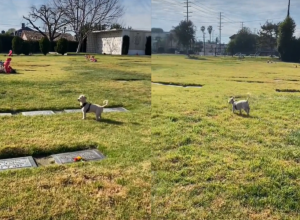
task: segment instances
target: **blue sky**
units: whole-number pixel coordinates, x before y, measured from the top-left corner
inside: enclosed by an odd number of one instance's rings
[[[287,14],[287,10],[288,0],[253,0],[249,1],[241,0],[211,0],[207,1],[199,0],[189,0],[190,4],[189,11],[192,12],[189,19],[194,23],[197,28],[196,37],[201,40],[203,39],[203,35],[200,29],[202,25],[206,27],[212,24],[214,31],[214,39],[219,36],[219,22],[220,12],[222,12],[222,27],[221,34],[222,43],[228,43],[229,39],[229,36],[236,33],[242,26],[242,21],[244,27],[249,27],[254,32],[260,29],[260,25],[266,22],[267,20],[275,22],[283,21]],[[186,4],[182,3],[187,1],[186,0],[152,0],[152,27],[159,27],[164,29],[164,31],[169,31],[174,26],[178,25],[180,21],[185,19],[186,13]],[[296,36],[300,38],[300,0],[291,0],[291,6],[290,15],[298,25],[296,28]],[[208,39],[209,35],[206,34],[205,38]]]
[[[48,0],[1,0],[0,9],[0,31],[3,30],[7,31],[10,28],[20,29],[22,23],[26,23],[27,21],[23,19],[23,15],[27,16],[30,8],[32,5],[39,6],[48,2]],[[125,14],[119,21],[123,24],[127,26],[131,26],[135,29],[142,29],[151,30],[151,0],[121,0],[125,8]]]

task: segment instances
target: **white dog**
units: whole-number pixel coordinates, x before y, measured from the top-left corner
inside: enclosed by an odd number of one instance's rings
[[[248,101],[248,97],[247,100],[243,100],[237,101],[234,100],[234,97],[231,97],[229,101],[228,101],[231,105],[232,103],[232,112],[234,112],[234,110],[239,110],[241,115],[241,113],[242,108],[245,112],[246,110],[246,112],[249,117],[250,109]]]
[[[79,103],[80,101],[81,110],[82,108],[83,118],[81,119],[86,119],[86,113],[93,112],[96,114],[96,119],[97,121],[101,119],[101,115],[103,111],[103,108],[108,105],[108,100],[105,100],[103,103],[105,104],[102,106],[94,104],[88,103],[86,101],[87,98],[83,95],[80,95],[78,99]]]

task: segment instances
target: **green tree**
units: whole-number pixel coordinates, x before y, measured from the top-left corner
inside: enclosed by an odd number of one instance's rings
[[[172,44],[175,39],[174,34],[172,31],[168,34],[167,38],[168,40],[171,44],[171,49],[173,45]]]
[[[29,55],[30,51],[30,42],[26,41],[23,41],[22,46],[22,53],[25,55]]]
[[[2,52],[2,42],[0,38],[0,52]]]
[[[160,36],[156,36],[158,37],[155,37],[156,45],[156,49],[158,49],[161,45],[161,43],[162,41]]]
[[[212,26],[208,26],[208,28],[207,29],[210,36],[210,42],[211,40],[211,35],[213,28]]]
[[[238,32],[234,40],[234,48],[236,52],[245,53],[254,53],[256,49],[257,36],[253,34],[252,34],[250,29],[246,27],[244,27]]]
[[[110,28],[111,29],[115,29],[120,30],[125,28],[120,24],[116,23],[115,23],[111,25]]]
[[[68,48],[68,40],[64,38],[62,38],[58,40],[56,48],[56,52],[63,55],[67,52]]]
[[[7,30],[6,34],[8,35],[12,34],[17,30],[13,28],[11,28]]]
[[[163,33],[164,32],[163,29],[159,28],[151,28],[151,32],[154,33]]]
[[[191,20],[187,21],[184,20],[179,23],[179,25],[174,28],[174,32],[177,38],[179,43],[188,50],[189,47],[191,43],[195,41],[195,26],[194,26],[192,21]]]
[[[258,40],[258,44],[260,48],[267,48],[271,50],[275,50],[273,49],[277,47],[278,30],[279,26],[280,23],[276,24],[277,23],[272,23],[267,21],[264,25],[261,26],[261,29],[258,34],[259,35]]]
[[[12,41],[12,49],[15,54],[20,55],[22,52],[23,39],[18,36],[15,36]]]
[[[43,37],[39,42],[40,50],[44,55],[48,55],[46,54],[49,53],[50,49],[50,42],[48,38],[47,37]]]
[[[296,25],[294,21],[291,17],[287,16],[283,22],[279,25],[279,29],[277,45],[278,51],[280,55],[282,61],[291,61],[292,59],[292,54],[293,46],[292,42],[293,38],[293,33],[294,35]]]
[[[227,52],[231,54],[232,56],[235,52],[236,44],[235,40],[231,40],[228,44],[227,48]]]

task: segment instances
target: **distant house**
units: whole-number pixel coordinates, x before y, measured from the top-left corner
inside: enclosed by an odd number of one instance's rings
[[[39,32],[35,31],[31,31],[23,30],[21,36],[22,39],[26,41],[29,40],[34,41],[38,41],[43,37],[45,37]],[[54,39],[54,41],[58,41],[59,39],[64,38],[68,40],[69,41],[75,41],[75,39],[71,34],[67,33],[60,33],[62,34],[58,37]],[[44,33],[47,35],[48,37],[48,33]]]
[[[107,54],[122,55],[123,38],[125,35],[129,36],[130,43],[129,44],[129,48],[128,55],[136,55],[134,54],[144,55],[145,53],[146,38],[151,35],[151,31],[144,30],[124,29],[113,29],[109,30],[92,31],[87,37],[87,44],[86,53],[98,53],[102,54],[105,53]]]
[[[33,31],[33,30],[25,26],[25,23],[22,23],[22,25],[21,29],[18,30],[14,32],[14,36],[18,36],[21,37],[23,31]]]

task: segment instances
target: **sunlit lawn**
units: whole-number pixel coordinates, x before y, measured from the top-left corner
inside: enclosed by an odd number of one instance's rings
[[[285,90],[299,90],[300,70],[291,63],[267,63],[267,59],[253,58],[240,59],[228,57],[211,57],[192,60],[182,56],[164,56],[154,55],[152,59],[152,82],[204,85],[202,88],[185,88],[165,86],[152,84],[152,148],[153,152],[152,171],[152,219],[299,219],[300,203],[300,187],[299,183],[300,169],[299,163],[300,159],[300,93],[276,92],[276,89]],[[228,100],[230,96],[235,96],[237,100],[246,99],[249,93],[250,117],[236,113],[232,113]]]
[[[150,57],[120,56],[96,56],[98,63],[92,63],[85,60],[84,56],[37,56],[13,56],[11,66],[17,70],[18,74],[0,74],[0,112],[14,112],[38,110],[60,110],[80,107],[77,99],[80,94],[86,94],[89,102],[101,104],[105,99],[109,100],[109,107],[121,106],[130,111],[125,113],[103,113],[101,122],[96,122],[94,114],[87,114],[87,120],[82,120],[82,113],[58,114],[50,116],[44,116],[26,117],[19,114],[14,116],[0,117],[0,158],[7,158],[25,156],[40,157],[62,152],[83,149],[96,148],[106,156],[104,160],[96,162],[79,163],[68,165],[53,165],[30,169],[13,170],[0,172],[0,219],[123,219],[150,219],[150,126],[151,92],[150,88],[151,61]],[[134,80],[122,83],[118,80]]]

